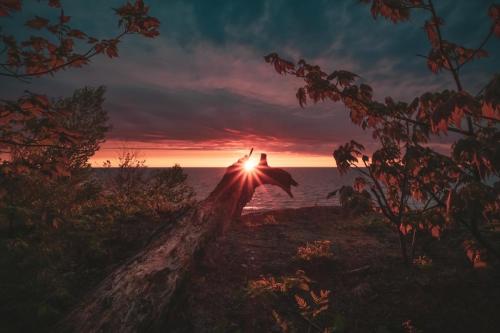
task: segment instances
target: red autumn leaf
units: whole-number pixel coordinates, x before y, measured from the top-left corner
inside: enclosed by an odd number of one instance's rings
[[[487,85],[484,90],[483,96],[482,111],[482,115],[489,118],[500,120],[500,75],[496,75]]]
[[[362,84],[359,86],[361,97],[364,99],[369,101],[372,100],[373,96],[373,90],[370,85],[364,84]]]
[[[412,225],[408,224],[400,224],[399,229],[402,234],[405,235],[409,234],[412,230],[413,229]]]
[[[62,52],[63,52],[66,54],[70,53],[73,49],[74,43],[73,39],[67,38],[61,41]]]
[[[40,37],[32,37],[34,36],[30,37],[30,40],[23,43],[23,46],[31,46],[36,52],[40,52],[42,50],[48,45],[48,41],[44,38]]]
[[[372,0],[372,5],[371,10],[372,16],[376,19],[379,15],[395,23],[402,22],[408,20],[410,15],[409,9],[405,7],[403,3],[397,1],[379,0]]]
[[[498,24],[495,24],[494,28],[494,32],[495,36],[500,37],[500,23],[496,23]]]
[[[58,48],[55,44],[48,42],[47,45],[47,50],[52,54],[56,52]]]
[[[453,192],[454,191],[450,190],[447,197],[446,204],[446,214],[449,215],[451,211],[452,203],[452,196]]]
[[[81,67],[89,62],[88,59],[80,55],[78,55],[74,57],[70,60],[70,66],[75,67]]]
[[[437,226],[432,226],[430,229],[432,237],[436,238],[440,238],[441,234],[441,227]]]
[[[295,69],[295,68],[294,64],[290,62],[280,58],[276,53],[272,53],[264,57],[265,61],[273,65],[274,65],[275,70],[280,74],[284,74]]]
[[[71,29],[67,34],[67,36],[76,38],[81,39],[85,38],[86,36],[87,35],[83,32],[77,29]]]
[[[104,52],[104,51],[106,47],[105,43],[104,42],[100,42],[100,43],[95,44],[94,48],[96,53],[99,53],[97,54]]]
[[[446,68],[446,60],[442,55],[440,50],[436,49],[432,49],[429,54],[427,58],[427,64],[429,69],[435,74],[439,72],[442,68]]]
[[[35,100],[40,106],[44,108],[48,108],[50,103],[49,100],[46,95],[41,95],[35,94],[37,95],[33,95],[34,102]]]
[[[302,88],[299,88],[296,94],[296,96],[298,100],[301,107],[302,107],[306,104],[307,100],[306,92],[304,88],[300,87]]]
[[[55,8],[60,8],[61,6],[60,0],[49,0],[49,6]]]
[[[488,57],[488,52],[486,50],[480,49],[481,50],[477,50],[476,55],[476,57],[477,59],[484,58]]]
[[[485,102],[482,107],[482,114],[484,117],[500,120],[500,108],[494,108],[492,104]]]
[[[353,103],[351,103],[350,105],[349,103],[350,111],[350,117],[353,123],[358,125],[362,122],[366,115],[366,110],[362,107]]]
[[[0,0],[0,17],[5,16],[9,16],[10,12],[19,11],[21,10],[21,1],[19,0]]]
[[[37,103],[29,100],[25,100],[19,104],[20,108],[30,116],[28,117],[33,117],[41,115],[43,113],[44,109],[41,105]]]
[[[49,22],[50,21],[46,19],[38,16],[34,17],[36,18],[30,20],[26,22],[26,26],[27,26],[31,28],[39,30],[47,26]]]
[[[147,18],[143,19],[140,25],[140,29],[139,33],[144,36],[150,38],[156,37],[159,33],[158,29],[160,25],[160,21],[157,19],[153,17],[145,17]]]
[[[500,5],[493,4],[495,5],[491,5],[488,12],[489,16],[495,21],[499,19],[500,19]]]
[[[359,76],[351,72],[342,70],[337,70],[339,71],[335,71],[328,76],[326,80],[335,80],[342,86],[350,86],[353,82],[353,81]]]
[[[10,112],[6,114],[1,116],[0,119],[0,126],[4,126],[12,122],[14,123],[20,121],[24,120],[25,116],[20,113],[16,112]]]
[[[117,57],[118,57],[118,51],[116,45],[117,44],[111,44],[113,45],[109,45],[105,50],[106,55],[110,58]]]
[[[488,13],[491,18],[493,21],[493,31],[496,37],[500,37],[500,5],[496,4],[490,6]]]
[[[343,145],[342,145],[333,152],[333,156],[336,162],[338,169],[341,174],[347,172],[351,165],[351,163],[355,163],[358,162],[358,157],[361,157],[362,155],[361,151],[364,150],[364,146],[360,144],[353,140],[351,141]]]
[[[437,30],[438,26],[442,24],[442,20],[437,19],[439,20],[429,20],[425,22],[424,28],[427,34],[429,40],[433,48],[438,48],[439,46],[439,36]]]
[[[54,25],[49,25],[47,28],[47,30],[54,34],[58,34],[60,30],[60,25],[56,24]]]
[[[65,16],[63,11],[61,11],[61,14],[59,20],[60,18],[60,23],[63,24],[68,23],[70,21],[71,17],[69,16]]]

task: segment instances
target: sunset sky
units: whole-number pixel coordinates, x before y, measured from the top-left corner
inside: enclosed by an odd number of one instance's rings
[[[111,60],[104,57],[95,58],[90,66],[34,80],[30,85],[0,79],[2,98],[14,98],[26,90],[65,97],[78,87],[105,85],[107,89],[105,106],[110,115],[112,129],[105,144],[93,159],[93,164],[99,167],[106,159],[114,160],[123,148],[137,149],[149,166],[169,166],[176,163],[186,166],[226,166],[254,146],[256,153],[268,152],[270,164],[277,166],[334,166],[331,153],[336,146],[351,139],[361,141],[370,151],[374,146],[369,135],[350,123],[345,108],[339,104],[325,103],[300,109],[294,95],[300,84],[300,80],[279,76],[262,58],[273,51],[291,60],[305,59],[309,62],[321,65],[324,70],[344,69],[355,72],[374,88],[377,97],[382,98],[389,95],[407,101],[428,90],[452,88],[448,74],[434,75],[426,68],[425,59],[415,55],[428,53],[429,46],[422,28],[425,16],[416,15],[407,23],[394,25],[383,20],[373,20],[367,7],[355,0],[317,1],[254,0],[250,1],[150,1],[151,14],[161,20],[161,35],[156,39],[127,38],[119,46],[120,58]],[[487,33],[490,23],[486,12],[491,1],[476,0],[448,1],[435,1],[446,22],[445,38],[472,47]],[[66,14],[72,16],[73,25],[99,37],[114,36],[118,30],[112,8],[121,5],[125,0],[102,1],[96,0],[76,1],[62,0]],[[500,43],[493,43],[487,47],[491,57],[464,69],[463,76],[467,88],[476,93],[492,74],[499,71]],[[6,29],[17,35],[18,28],[12,22]],[[470,19],[454,12],[473,13]],[[58,10],[43,10],[58,16]],[[446,147],[446,138],[440,143]]]

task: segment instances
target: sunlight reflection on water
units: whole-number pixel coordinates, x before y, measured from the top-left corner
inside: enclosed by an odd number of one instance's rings
[[[245,211],[258,211],[288,208],[295,208],[313,206],[337,205],[339,200],[335,197],[326,200],[327,194],[333,190],[343,185],[351,185],[356,174],[352,172],[346,175],[340,175],[337,169],[333,168],[285,168],[299,184],[299,186],[291,188],[295,198],[290,198],[287,194],[277,187],[269,185],[259,187],[250,203],[245,207]],[[197,198],[201,200],[206,197],[215,186],[224,173],[225,168],[184,168],[188,176],[188,183],[193,186],[197,194]]]

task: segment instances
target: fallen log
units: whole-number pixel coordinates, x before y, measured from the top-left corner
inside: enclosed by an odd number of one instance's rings
[[[166,325],[165,320],[173,306],[174,296],[206,245],[218,235],[225,232],[232,221],[240,217],[244,207],[251,199],[257,187],[264,184],[272,184],[280,187],[292,197],[291,186],[298,185],[289,173],[281,169],[269,167],[264,153],[260,163],[253,170],[245,170],[244,163],[248,160],[246,156],[227,168],[223,177],[209,196],[188,213],[170,229],[161,233],[133,258],[118,268],[102,281],[99,286],[55,328],[60,332],[116,332],[159,331]]]

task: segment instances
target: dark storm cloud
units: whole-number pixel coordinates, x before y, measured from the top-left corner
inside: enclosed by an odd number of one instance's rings
[[[429,46],[422,28],[426,16],[418,13],[407,23],[394,25],[381,19],[373,20],[367,7],[354,0],[332,1],[287,1],[283,0],[251,1],[158,1],[149,1],[152,14],[162,21],[161,36],[153,40],[131,38],[120,44],[119,60],[96,59],[91,66],[58,74],[53,78],[35,79],[30,86],[6,80],[1,80],[3,97],[13,97],[28,89],[54,95],[69,95],[73,89],[86,85],[106,85],[108,89],[106,107],[109,111],[113,125],[110,139],[152,142],[170,140],[198,142],[229,139],[266,138],[281,140],[288,150],[323,152],[325,145],[334,145],[352,138],[371,144],[369,136],[350,124],[343,106],[327,104],[298,109],[294,95],[301,82],[291,78],[277,76],[261,57],[274,51],[295,60],[302,58],[321,65],[327,70],[346,69],[357,73],[374,87],[377,97],[382,98],[388,95],[407,100],[430,89],[454,88],[446,75],[435,76],[426,69],[425,60],[415,54],[427,54]],[[450,1],[440,1],[438,9],[447,23],[445,37],[473,47],[487,31],[489,23],[486,14],[489,1]],[[100,37],[108,36],[118,31],[110,8],[118,6],[124,0],[94,1],[62,1],[76,26]],[[498,41],[493,41],[488,47],[490,58],[463,70],[467,86],[476,92],[498,68],[500,49]],[[6,29],[18,29],[23,21],[19,18]]]
[[[338,121],[346,116],[335,113],[323,113],[309,116],[294,108],[286,108],[243,96],[232,94],[222,90],[205,93],[189,91],[173,91],[168,93],[153,90],[138,95],[136,91],[130,91],[128,96],[133,96],[133,100],[125,99],[118,104],[114,104],[112,108],[121,110],[121,116],[114,121],[115,125],[114,136],[119,137],[129,135],[140,137],[143,127],[147,127],[149,133],[169,139],[180,139],[196,141],[211,139],[224,139],[229,130],[245,134],[259,135],[282,138],[287,141],[314,139],[320,141],[330,141],[335,137],[334,132],[342,130],[345,134],[344,123]],[[147,102],[150,107],[139,112]],[[126,127],[128,123],[133,126]]]

